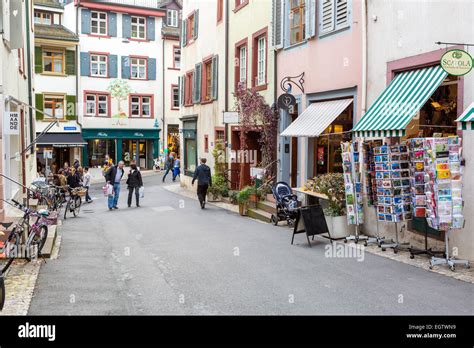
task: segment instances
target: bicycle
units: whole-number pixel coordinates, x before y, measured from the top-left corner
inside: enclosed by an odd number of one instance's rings
[[[33,189],[28,198],[37,199],[38,201],[38,205],[47,206],[48,210],[55,211],[59,212],[63,205],[66,200],[65,193],[64,189],[62,187],[50,184],[52,185],[45,185],[41,186],[35,185],[35,189]]]
[[[27,208],[13,199],[15,207],[23,211],[24,215],[10,232],[0,251],[1,257],[9,260],[6,263],[0,270],[0,311],[3,309],[5,300],[5,275],[15,258],[21,257],[21,250],[24,245],[25,251],[23,257],[28,261],[35,257],[40,256],[48,235],[48,222],[46,218],[49,214],[48,210],[43,209],[36,211]],[[7,230],[13,223],[0,222],[0,225]],[[36,217],[35,221],[31,226],[29,223],[31,217]],[[0,230],[0,236],[5,236],[4,232]],[[34,250],[36,254],[31,253]]]
[[[75,218],[79,215],[80,209],[82,202],[82,197],[86,195],[86,190],[82,187],[74,188],[70,188],[69,186],[69,198],[67,201],[64,214],[64,219],[68,218],[67,217],[68,212],[72,213]]]

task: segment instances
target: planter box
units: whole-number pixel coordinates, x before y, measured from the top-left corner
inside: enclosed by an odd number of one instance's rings
[[[325,215],[325,217],[328,227],[331,238],[343,238],[348,236],[354,233],[355,225],[347,225],[347,216],[338,216],[334,217]]]

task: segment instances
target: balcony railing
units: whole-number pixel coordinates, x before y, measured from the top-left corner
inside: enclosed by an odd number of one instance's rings
[[[126,6],[140,7],[151,8],[158,8],[159,4],[163,2],[163,0],[92,0],[93,2],[102,3],[108,3]]]

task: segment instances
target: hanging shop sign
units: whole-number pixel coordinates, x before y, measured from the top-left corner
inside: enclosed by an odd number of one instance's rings
[[[458,49],[454,49],[446,52],[441,58],[441,66],[448,74],[456,76],[462,76],[468,74],[472,69],[473,63],[473,59],[468,52]]]
[[[280,95],[278,99],[278,107],[281,109],[288,110],[292,107],[296,105],[296,99],[292,94],[288,93],[283,93],[285,94]]]
[[[4,134],[15,135],[19,135],[20,120],[19,116],[19,112],[5,112],[4,117]]]

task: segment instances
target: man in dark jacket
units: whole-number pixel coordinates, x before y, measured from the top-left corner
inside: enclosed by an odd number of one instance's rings
[[[202,158],[201,163],[197,168],[194,173],[193,179],[191,184],[194,185],[195,180],[198,180],[197,195],[202,209],[204,209],[206,201],[205,202],[208,187],[212,186],[212,181],[211,172],[210,168],[206,164],[206,158]]]
[[[130,171],[128,175],[127,183],[129,192],[128,197],[128,207],[131,207],[133,191],[135,191],[136,205],[138,207],[140,207],[139,202],[139,188],[143,186],[143,183],[141,174],[137,166],[135,161],[132,161],[130,165]]]
[[[113,185],[114,194],[108,197],[108,206],[109,210],[118,209],[118,206],[117,206],[120,193],[120,181],[124,174],[124,161],[119,161],[118,165],[110,167],[106,173],[105,176],[107,183]]]

